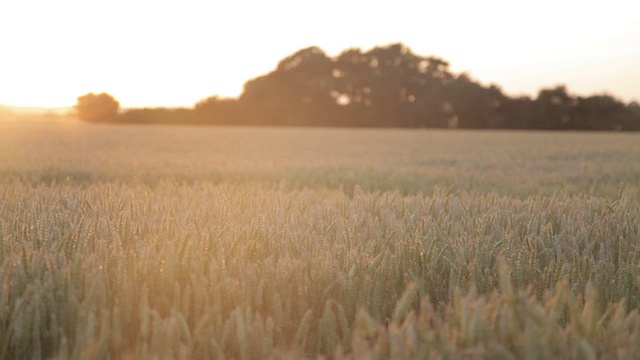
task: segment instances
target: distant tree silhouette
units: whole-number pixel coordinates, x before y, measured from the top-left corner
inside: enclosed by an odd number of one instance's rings
[[[200,124],[217,124],[224,125],[241,124],[245,123],[242,110],[237,99],[229,98],[220,98],[217,96],[213,96],[197,102],[194,109],[193,120],[194,122]]]
[[[448,62],[440,58],[418,56],[403,44],[397,43],[364,51],[357,48],[348,49],[332,59],[317,47],[305,48],[283,59],[274,71],[248,81],[240,98],[233,108],[222,104],[215,98],[197,106],[198,110],[209,114],[208,119],[224,119],[226,114],[242,113],[249,123],[268,125],[363,126],[383,127],[476,128],[542,129],[549,130],[584,129],[594,130],[631,129],[640,127],[640,107],[627,107],[621,102],[609,96],[596,96],[577,98],[569,94],[565,86],[542,89],[535,100],[525,97],[509,97],[496,85],[484,86],[466,74],[451,74]]]
[[[195,123],[192,109],[182,108],[141,108],[139,109],[130,109],[120,114],[112,120],[113,122],[126,123],[155,124],[188,124]]]
[[[624,130],[640,131],[640,104],[634,101],[628,104],[625,119],[625,126]]]
[[[575,98],[569,95],[564,85],[560,85],[553,88],[540,90],[533,106],[533,121],[532,125],[534,129],[553,130],[557,130],[570,129],[574,127],[572,116],[572,109],[577,103]]]
[[[622,130],[628,127],[627,120],[627,109],[625,104],[608,95],[594,95],[587,97],[578,97],[572,115],[572,128],[592,130]]]
[[[400,42],[363,51],[357,48],[347,49],[335,57],[330,57],[321,49],[315,46],[304,48],[282,59],[273,71],[247,81],[240,98],[221,98],[214,96],[199,101],[192,109],[180,108],[131,109],[118,114],[118,102],[107,94],[89,94],[79,97],[76,112],[82,120],[95,122],[101,121],[151,123],[311,126],[338,126],[455,128],[489,129],[592,130],[640,130],[640,105],[636,103],[625,104],[610,95],[572,96],[564,85],[541,89],[534,100],[526,96],[509,97],[496,85],[484,85],[465,74],[452,74],[446,60],[432,56],[419,56]]]
[[[76,106],[75,107],[75,112],[79,119],[90,122],[103,122],[115,119],[119,109],[119,103],[110,95],[106,93],[95,94],[93,93],[89,93],[82,96],[78,97]]]
[[[248,111],[247,118],[257,120],[260,124],[277,125],[318,125],[329,119],[337,106],[330,95],[333,79],[331,75],[332,67],[332,60],[320,49],[316,47],[310,47],[301,50],[283,59],[274,71],[266,75],[250,80],[245,84],[243,93],[240,98],[241,105]]]
[[[496,85],[485,87],[474,81],[466,74],[461,74],[447,86],[447,97],[451,116],[457,119],[458,127],[465,128],[504,128],[508,122],[508,104],[509,100]]]
[[[533,129],[534,118],[533,109],[535,101],[526,96],[512,98],[506,97],[504,102],[501,106],[501,111],[504,117],[504,129]]]
[[[572,97],[564,86],[558,86],[554,88],[541,90],[532,105],[532,128],[538,129],[553,130],[637,130],[635,125],[640,118],[622,102],[608,95],[594,95],[586,97]]]
[[[337,57],[333,74],[336,79],[336,89],[331,92],[336,100],[348,109],[353,118],[353,125],[370,126],[419,127],[443,127],[446,123],[446,115],[444,111],[444,85],[454,77],[448,72],[448,63],[435,57],[423,58],[412,53],[410,49],[401,44],[392,44],[385,47],[377,47],[367,52],[363,52],[359,49],[349,49]]]
[[[301,50],[282,60],[274,71],[247,82],[240,100],[241,107],[249,111],[247,117],[259,120],[261,124],[288,125],[317,125],[423,127],[446,126],[448,116],[444,88],[453,78],[446,61],[433,57],[424,58],[414,54],[402,44],[392,44],[385,47],[377,47],[365,53],[358,49],[348,49],[334,59],[330,58],[319,48],[312,47]]]

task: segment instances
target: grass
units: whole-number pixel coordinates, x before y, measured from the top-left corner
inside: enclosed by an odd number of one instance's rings
[[[43,124],[0,123],[0,358],[319,358],[632,358],[640,352],[640,140],[633,134],[226,128],[107,126],[52,122]]]

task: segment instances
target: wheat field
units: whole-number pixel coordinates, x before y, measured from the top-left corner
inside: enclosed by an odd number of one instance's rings
[[[0,358],[113,359],[225,359],[335,358],[340,359],[550,359],[633,359],[640,353],[640,138],[639,134],[451,131],[90,125],[73,123],[0,121]]]

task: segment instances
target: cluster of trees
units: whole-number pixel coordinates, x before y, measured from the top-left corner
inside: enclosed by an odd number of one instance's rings
[[[194,108],[168,109],[161,108],[129,110],[119,113],[116,100],[107,94],[88,94],[78,99],[77,111],[80,118],[89,121],[250,125],[398,127],[498,129],[525,129],[640,130],[640,105],[634,102],[626,104],[610,95],[572,96],[563,85],[541,90],[536,98],[507,96],[497,85],[484,86],[466,74],[455,74],[450,71],[448,62],[437,57],[417,55],[401,43],[365,50],[351,48],[332,58],[318,47],[305,48],[281,60],[274,71],[248,81],[240,98],[210,97],[197,103]]]

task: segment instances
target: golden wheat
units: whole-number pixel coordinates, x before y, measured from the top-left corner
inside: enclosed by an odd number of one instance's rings
[[[0,124],[7,130],[1,137],[39,140],[43,150],[21,149],[11,158],[11,140],[0,145],[0,358],[313,358],[321,355],[339,358],[630,358],[640,353],[640,176],[640,143],[635,135],[376,131],[362,130],[149,128],[51,124],[49,130]]]

